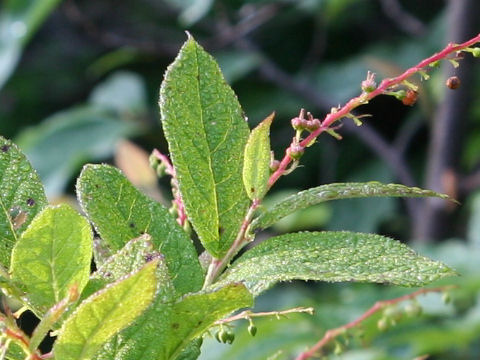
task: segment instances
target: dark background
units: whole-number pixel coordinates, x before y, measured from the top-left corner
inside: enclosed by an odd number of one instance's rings
[[[218,60],[227,79],[237,94],[252,127],[273,111],[277,113],[272,129],[272,145],[279,159],[294,134],[289,122],[303,107],[321,119],[330,109],[358,94],[368,69],[377,73],[378,80],[396,75],[442,48],[450,41],[463,42],[480,32],[479,1],[319,0],[285,1],[142,0],[108,1],[8,0],[2,2],[0,13],[0,134],[15,140],[27,154],[45,183],[51,201],[73,201],[74,180],[85,162],[116,162],[136,184],[155,197],[168,199],[167,181],[158,183],[146,169],[146,154],[156,148],[168,152],[161,130],[157,103],[159,87],[165,70],[185,40],[187,30]],[[315,207],[285,219],[272,229],[277,233],[302,229],[338,229],[380,233],[408,242],[453,265],[466,266],[463,280],[469,284],[465,302],[452,309],[446,308],[422,320],[431,339],[432,319],[447,322],[443,334],[448,334],[458,323],[465,330],[462,344],[434,340],[429,351],[445,358],[471,358],[480,345],[467,335],[480,327],[480,320],[467,326],[462,322],[468,311],[475,311],[478,287],[474,257],[480,243],[480,101],[480,61],[467,55],[456,70],[448,61],[430,72],[431,79],[423,83],[417,76],[411,80],[421,86],[419,101],[410,108],[392,97],[380,96],[358,111],[371,115],[360,128],[346,121],[339,131],[344,137],[341,142],[323,134],[316,145],[308,150],[301,161],[302,166],[276,184],[266,204],[287,193],[330,182],[375,180],[424,187],[447,193],[460,201],[460,206],[444,201],[377,199],[343,201]],[[342,285],[321,290],[333,294],[327,299],[317,299],[321,304],[342,303],[340,319],[348,318],[351,305]],[[310,292],[318,287],[301,287],[299,291],[286,288],[285,295],[270,295],[269,299],[316,299]],[[319,315],[310,332],[300,343],[309,344],[334,317],[328,310],[326,320]],[[373,287],[351,287],[357,298],[373,303],[383,290]],[[444,85],[447,77],[457,75],[462,83],[458,90],[450,90]],[[384,338],[372,348],[392,352],[395,342]],[[408,356],[421,355],[421,349],[410,346]],[[283,339],[273,328],[272,339]],[[238,353],[227,358],[243,358]]]

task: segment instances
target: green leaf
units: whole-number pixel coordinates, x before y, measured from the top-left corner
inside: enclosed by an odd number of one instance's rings
[[[368,197],[439,197],[445,199],[450,199],[447,195],[441,194],[430,190],[426,190],[415,187],[409,187],[398,184],[384,184],[377,182],[367,182],[365,183],[336,183],[324,185],[309,189],[290,196],[279,202],[265,212],[260,214],[251,224],[251,231],[258,229],[264,229],[270,226],[282,218],[298,210],[306,208],[326,201],[342,199]]]
[[[43,182],[49,196],[58,196],[64,193],[65,189],[72,177],[77,175],[80,168],[86,161],[99,161],[111,157],[119,140],[135,133],[136,129],[133,122],[120,121],[118,114],[103,103],[104,107],[88,105],[75,107],[55,114],[46,119],[36,126],[23,131],[17,139],[17,142],[31,161]]]
[[[238,232],[249,202],[243,186],[242,175],[244,148],[248,138],[249,130],[236,96],[226,83],[215,60],[196,43],[193,38],[189,37],[173,64],[168,69],[160,93],[160,103],[163,126],[178,179],[179,186],[188,217],[205,248],[214,256],[219,258],[226,253]]]
[[[43,1],[29,0],[20,1],[14,0],[7,0],[2,2],[0,13],[0,86],[1,89],[14,70],[21,56],[22,49],[45,19],[55,8],[61,0],[41,0]]]
[[[165,208],[160,204],[144,195],[131,184],[118,169],[107,165],[86,165],[83,170],[77,182],[77,193],[82,207],[100,235],[113,251],[119,250],[129,241],[145,233],[151,235],[154,247],[164,255],[170,276],[178,292],[182,294],[200,289],[203,283],[203,271],[199,263],[196,251],[191,241],[187,235]]]
[[[85,360],[92,359],[95,353],[113,336],[127,326],[141,314],[151,303],[154,298],[157,285],[155,273],[158,260],[154,260],[132,275],[110,285],[106,289],[96,293],[80,304],[73,314],[67,319],[61,329],[53,350],[56,359],[69,360]]]
[[[19,150],[17,146],[10,141],[0,136],[0,264],[9,269],[11,252],[20,235],[27,227],[38,212],[47,205],[47,201],[42,184],[41,184],[37,175],[23,153]]]
[[[422,286],[439,278],[455,275],[455,272],[443,264],[418,255],[406,245],[392,239],[378,235],[347,232],[302,232],[274,237],[266,240],[241,256],[225,273],[220,280],[220,284],[241,281],[246,283],[248,287],[254,294],[258,294],[276,282],[296,279],[339,282],[340,281],[352,281],[386,283],[405,286]]]
[[[274,117],[274,112],[265,119],[251,132],[245,148],[243,175],[243,180],[246,192],[251,200],[262,199],[268,190],[268,181],[270,174],[270,163],[271,159],[270,148],[270,127]]]
[[[67,204],[54,207],[52,206],[46,208],[35,218],[16,244],[13,250],[11,271],[13,280],[18,281],[25,290],[27,298],[34,308],[43,313],[67,296],[69,288],[76,283],[78,291],[82,291],[88,280],[92,253],[92,233],[88,221]]]
[[[96,360],[136,360],[140,359],[159,360],[174,360],[181,356],[188,360],[195,357],[187,357],[192,346],[191,342],[199,337],[213,325],[215,321],[220,320],[234,311],[244,307],[249,307],[253,305],[253,297],[243,284],[229,284],[224,287],[216,289],[210,292],[202,292],[187,295],[175,303],[166,303],[157,298],[156,302],[131,326],[118,335],[116,339],[103,348]]]
[[[89,281],[82,294],[82,300],[95,292],[100,290],[108,284],[118,280],[132,272],[136,271],[152,259],[157,258],[164,258],[154,247],[150,235],[145,234],[130,241],[120,250],[107,259],[107,261],[99,267],[97,271],[92,274]],[[170,279],[168,275],[168,269],[162,260],[157,266],[157,277],[162,285],[162,291],[168,290],[171,295],[175,293],[174,289],[170,285]]]

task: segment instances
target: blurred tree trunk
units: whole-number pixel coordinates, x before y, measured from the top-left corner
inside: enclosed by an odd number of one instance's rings
[[[471,99],[474,66],[471,56],[467,55],[465,59],[461,61],[460,67],[456,69],[446,60],[443,64],[443,72],[446,79],[451,76],[459,76],[462,85],[456,90],[446,89],[444,101],[439,105],[431,126],[431,138],[428,152],[425,183],[426,188],[456,196],[457,182],[459,170],[459,163],[464,137],[464,131],[470,108],[468,104]],[[422,203],[423,208],[414,225],[414,237],[417,241],[426,242],[448,236],[450,232],[451,222],[452,204],[438,199],[429,199]],[[450,0],[447,7],[448,15],[448,28],[446,36],[448,42],[461,42],[478,33],[479,26],[480,2],[476,0]]]

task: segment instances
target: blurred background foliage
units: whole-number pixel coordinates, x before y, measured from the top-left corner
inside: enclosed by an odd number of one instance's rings
[[[85,162],[115,162],[135,184],[157,200],[169,202],[168,181],[158,181],[148,167],[148,154],[154,148],[167,152],[159,121],[158,92],[163,73],[186,38],[186,29],[217,58],[227,79],[236,92],[252,127],[273,111],[277,113],[272,129],[272,145],[278,159],[294,135],[289,122],[304,107],[320,119],[331,108],[358,94],[367,70],[375,71],[379,79],[395,75],[445,46],[448,41],[463,41],[477,34],[480,28],[479,6],[476,0],[427,1],[401,0],[235,0],[225,1],[203,0],[4,0],[0,4],[0,135],[14,139],[29,157],[44,182],[51,202],[71,201],[75,179]],[[341,142],[324,135],[302,158],[302,166],[275,186],[265,206],[292,192],[329,182],[373,180],[423,186],[450,194],[462,202],[461,206],[422,200],[376,199],[347,200],[319,205],[285,218],[269,231],[277,233],[303,229],[338,229],[382,233],[413,244],[425,254],[454,266],[463,276],[445,281],[459,285],[450,304],[444,306],[437,294],[420,299],[424,309],[422,317],[402,321],[392,330],[379,334],[373,321],[363,341],[352,341],[341,359],[404,359],[432,353],[434,359],[471,359],[480,357],[480,306],[479,301],[480,268],[480,102],[471,100],[480,98],[480,63],[466,57],[458,70],[448,64],[432,72],[430,81],[412,80],[420,85],[420,100],[414,107],[406,107],[392,97],[379,97],[360,110],[373,115],[359,129],[346,121],[340,132],[345,137]],[[316,316],[293,316],[286,320],[258,320],[259,333],[253,342],[241,323],[233,346],[219,345],[207,339],[202,359],[242,359],[289,358],[320,338],[325,330],[353,320],[377,300],[405,293],[405,289],[365,285],[293,283],[272,289],[258,301],[257,309],[281,309],[291,306],[316,306]],[[446,76],[459,75],[463,85],[454,92],[444,86]]]

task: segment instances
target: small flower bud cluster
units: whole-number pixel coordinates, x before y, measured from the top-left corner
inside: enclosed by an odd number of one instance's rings
[[[366,93],[369,93],[373,91],[377,88],[377,85],[375,81],[375,73],[369,72],[368,70],[366,79],[363,82],[362,80],[361,87],[362,91]]]
[[[291,122],[292,126],[295,130],[300,132],[306,130],[310,132],[312,132],[320,128],[321,124],[320,120],[318,119],[313,118],[313,116],[309,111],[307,114],[307,118],[305,118],[305,111],[303,108],[300,112],[299,116],[292,119]]]
[[[305,150],[305,148],[299,144],[297,140],[294,138],[291,145],[290,146],[287,150],[286,152],[288,156],[294,160],[296,160],[300,159],[303,154]]]
[[[235,336],[229,329],[226,329],[222,327],[215,335],[215,338],[218,342],[226,344],[232,344],[234,340]]]

